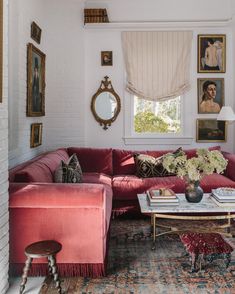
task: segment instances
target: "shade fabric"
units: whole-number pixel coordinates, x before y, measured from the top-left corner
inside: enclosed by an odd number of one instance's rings
[[[154,31],[144,32],[129,31],[125,32],[122,32],[122,43],[127,76],[127,82],[126,89],[133,94],[143,99],[156,101],[165,100],[179,96],[183,94],[190,89],[189,75],[192,40],[192,31]]]

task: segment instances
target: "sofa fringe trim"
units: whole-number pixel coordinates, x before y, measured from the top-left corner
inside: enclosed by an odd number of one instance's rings
[[[102,277],[106,275],[106,263],[104,264],[70,264],[64,263],[66,264],[57,264],[59,275],[59,276],[64,277],[73,277],[78,276],[95,278],[100,277]],[[48,265],[45,263],[36,263],[31,266],[28,276],[47,276],[48,274]],[[24,264],[25,263],[13,263],[15,264],[10,264],[10,276],[21,276],[23,272]]]

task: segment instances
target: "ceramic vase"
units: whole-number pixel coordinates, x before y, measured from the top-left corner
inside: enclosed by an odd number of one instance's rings
[[[185,196],[187,201],[193,203],[197,203],[201,201],[203,197],[203,191],[201,187],[200,186],[200,182],[198,181],[190,181],[186,186],[185,192]]]

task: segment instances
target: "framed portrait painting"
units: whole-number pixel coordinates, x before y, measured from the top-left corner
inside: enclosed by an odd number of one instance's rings
[[[101,51],[101,65],[104,66],[112,66],[113,64],[113,62],[112,51]]]
[[[32,124],[31,125],[31,130],[30,143],[30,147],[33,148],[34,148],[42,144],[42,123],[34,123]]]
[[[34,22],[32,22],[31,25],[31,38],[39,44],[40,44],[41,38],[41,28]]]
[[[29,43],[27,49],[27,116],[45,116],[45,58],[46,58],[45,54],[38,49],[33,44]]]
[[[226,142],[227,138],[227,126],[225,121],[218,121],[215,119],[197,119],[196,126],[196,136],[197,134],[196,141],[199,142]]]
[[[201,73],[225,73],[226,71],[226,35],[222,34],[214,34],[210,35],[198,35],[198,72]]]
[[[219,113],[221,109],[224,104],[224,78],[198,78],[197,82],[198,92],[198,113],[202,114],[209,113]]]

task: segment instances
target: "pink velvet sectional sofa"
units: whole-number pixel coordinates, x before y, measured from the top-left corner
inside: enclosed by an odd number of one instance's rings
[[[9,175],[10,186],[9,190],[10,198],[9,206],[10,218],[10,269],[12,274],[20,275],[25,261],[24,250],[28,244],[41,240],[52,239],[59,241],[63,247],[57,258],[60,274],[64,276],[75,276],[98,277],[106,274],[110,220],[112,215],[114,217],[121,214],[139,213],[139,207],[136,194],[144,192],[150,188],[162,186],[169,186],[177,193],[185,191],[185,184],[183,180],[175,176],[147,178],[140,178],[135,175],[136,171],[133,153],[143,153],[158,157],[169,151],[134,151],[130,150],[82,148],[70,147],[72,148],[64,148],[45,153],[10,170]],[[73,153],[76,153],[83,172],[83,182],[74,184],[60,183],[55,183],[53,176],[61,160],[67,161]],[[235,187],[235,154],[223,152],[224,156],[228,159],[228,167],[223,175],[215,174],[205,177],[200,184],[205,192],[210,192],[212,188],[222,187]],[[45,275],[47,271],[46,260],[36,260],[33,264],[30,275]],[[196,156],[196,149],[185,150],[188,157]],[[211,149],[219,149],[218,146]]]

